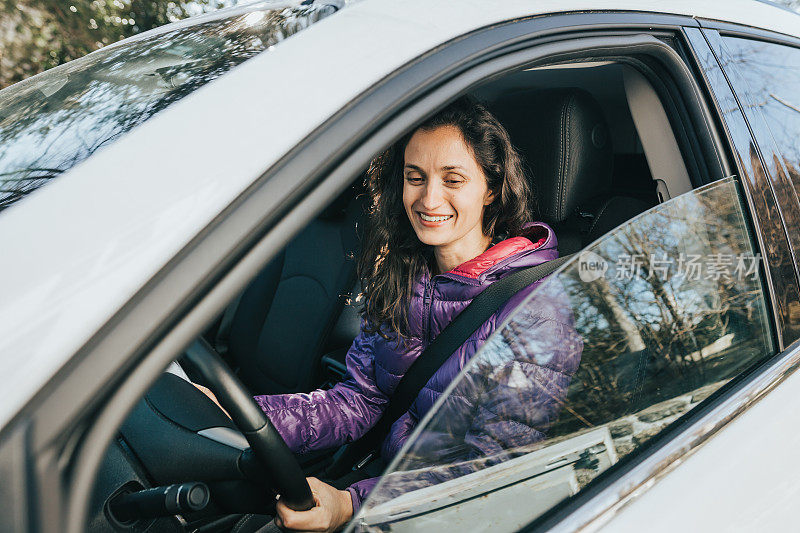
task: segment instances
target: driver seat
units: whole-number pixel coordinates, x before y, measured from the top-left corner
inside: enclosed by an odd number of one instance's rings
[[[334,323],[340,316],[356,277],[356,259],[359,247],[357,226],[364,212],[363,200],[353,186],[338,198],[297,236],[263,269],[226,311],[229,318],[218,325],[213,344],[202,339],[190,346],[189,350],[215,350],[223,356],[253,394],[274,394],[311,391],[322,381],[320,358],[330,344]]]
[[[506,128],[532,176],[535,200],[539,207],[538,217],[552,226],[558,239],[559,252],[561,256],[577,252],[607,232],[657,203],[655,195],[636,196],[625,190],[614,190],[612,182],[614,155],[610,132],[600,105],[588,92],[577,88],[566,88],[535,91],[518,91],[504,95],[491,109]]]

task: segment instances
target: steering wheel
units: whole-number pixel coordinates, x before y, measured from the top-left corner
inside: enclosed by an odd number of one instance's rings
[[[290,508],[297,511],[305,511],[314,507],[314,500],[306,478],[295,457],[270,421],[241,382],[213,350],[189,350],[186,354],[186,360],[206,382],[234,423],[244,435],[256,457],[263,465],[268,476],[268,480],[281,496],[281,500]]]

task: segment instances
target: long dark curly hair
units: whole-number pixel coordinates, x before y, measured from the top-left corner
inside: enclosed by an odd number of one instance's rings
[[[525,223],[532,220],[534,206],[532,189],[524,175],[521,159],[503,126],[484,106],[471,98],[461,97],[425,121],[372,161],[367,172],[366,185],[369,202],[368,221],[358,265],[358,273],[362,286],[364,305],[362,313],[369,333],[378,332],[387,339],[407,340],[409,336],[408,312],[415,282],[427,267],[432,270],[432,247],[419,242],[403,206],[404,152],[410,139],[417,130],[431,131],[443,126],[454,126],[458,128],[487,179],[488,188],[494,195],[494,201],[484,209],[483,232],[494,239],[499,235],[518,236]]]

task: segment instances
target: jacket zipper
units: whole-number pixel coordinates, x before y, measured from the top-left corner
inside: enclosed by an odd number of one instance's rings
[[[424,327],[423,350],[427,347],[430,341],[430,334],[432,318],[432,308],[433,290],[436,282],[429,278],[425,283],[424,306],[424,321],[425,319]]]

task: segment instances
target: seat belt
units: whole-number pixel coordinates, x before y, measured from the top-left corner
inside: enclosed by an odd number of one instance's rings
[[[526,287],[540,280],[553,272],[576,254],[571,254],[514,273],[492,284],[474,298],[466,308],[450,322],[412,364],[402,378],[390,400],[387,408],[378,423],[362,438],[348,446],[336,459],[326,473],[331,478],[337,478],[345,474],[349,465],[355,465],[352,469],[357,470],[371,460],[376,449],[386,437],[392,424],[408,411],[422,389],[441,366],[468,338],[512,297]]]
[[[216,352],[221,356],[225,356],[228,353],[230,336],[233,320],[237,311],[243,295],[245,291],[243,290],[226,308],[222,317],[216,333],[213,346]]]

